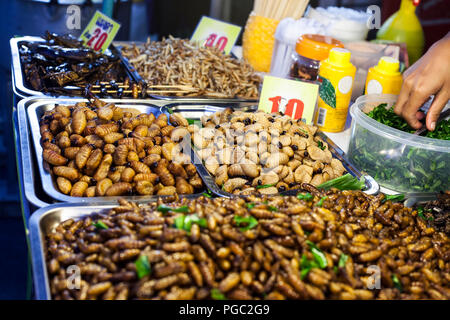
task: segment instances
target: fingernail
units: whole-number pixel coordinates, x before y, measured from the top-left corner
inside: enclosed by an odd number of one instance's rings
[[[432,122],[430,125],[431,131],[434,131],[436,126],[436,122]]]

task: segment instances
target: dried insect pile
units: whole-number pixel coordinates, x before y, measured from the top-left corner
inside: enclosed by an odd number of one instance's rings
[[[154,114],[146,114],[108,104],[96,99],[92,104],[80,103],[70,106],[58,105],[52,110],[46,112],[40,121],[40,129],[44,163],[48,171],[54,175],[58,189],[64,194],[77,197],[135,195],[158,195],[191,194],[202,188],[203,183],[187,153],[183,153],[180,142],[187,132],[188,121],[178,114],[171,114],[170,119],[162,112],[156,119]]]
[[[370,196],[358,191],[320,191],[304,183],[305,192],[289,197],[250,196],[245,199],[201,198],[165,204],[161,201],[140,207],[122,200],[120,207],[76,221],[70,220],[62,222],[51,232],[46,235],[46,259],[52,298],[60,299],[286,299],[450,299],[450,243],[447,236],[426,225],[411,209],[384,199],[384,195]],[[79,268],[81,279],[79,289],[69,289],[66,268],[74,265]]]
[[[239,194],[247,194],[257,191],[264,194],[273,194],[291,189],[297,189],[301,183],[310,183],[315,186],[327,181],[343,175],[346,171],[341,162],[333,158],[327,144],[316,135],[317,128],[292,119],[288,116],[277,113],[269,114],[262,112],[251,112],[233,111],[229,108],[221,112],[202,117],[202,129],[195,125],[190,125],[189,130],[198,154],[211,174],[215,176],[215,182],[226,191]]]
[[[32,89],[57,94],[71,94],[72,90],[67,89],[67,86],[85,87],[91,84],[101,83],[101,94],[106,94],[106,83],[111,87],[116,89],[117,96],[121,96],[125,88],[131,86],[126,70],[119,57],[112,54],[100,54],[90,49],[85,47],[81,41],[69,35],[59,35],[47,32],[43,38],[47,41],[45,42],[24,42],[20,47],[20,59],[23,67],[24,77]],[[117,84],[119,82],[124,84],[121,89]],[[78,91],[79,95],[83,94]]]
[[[243,61],[239,61],[215,48],[199,48],[196,44],[189,41],[171,37],[158,42],[148,40],[143,47],[131,46],[122,48],[122,53],[145,80],[151,85],[184,85],[195,88],[191,91],[183,93],[173,93],[169,95],[188,96],[205,96],[219,98],[232,98],[236,97],[254,99],[259,97],[258,90],[261,80],[249,64]]]

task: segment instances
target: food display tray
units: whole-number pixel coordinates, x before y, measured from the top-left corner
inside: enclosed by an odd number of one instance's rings
[[[25,81],[20,58],[19,47],[22,42],[45,42],[45,40],[40,37],[27,36],[23,37],[11,38],[10,40],[12,67],[13,91],[18,96],[22,98],[33,96],[46,96],[43,92],[37,91],[27,87]]]
[[[23,37],[11,38],[10,41],[12,64],[11,68],[13,83],[13,91],[18,97],[23,98],[34,96],[47,97],[57,97],[55,95],[34,90],[31,88],[27,87],[22,68],[19,50],[21,42],[45,42],[44,38],[31,36],[25,36]],[[243,103],[258,103],[257,99],[226,98],[196,97],[187,97],[167,96],[152,94],[148,95],[150,100],[155,99],[168,101],[177,101],[185,103],[236,103],[234,104]],[[121,54],[120,47],[132,42],[122,42],[113,42],[117,50],[122,59],[127,60]],[[58,95],[57,98],[65,98],[66,96],[62,95]],[[148,99],[139,99],[143,101]]]
[[[72,218],[76,220],[84,216],[110,209],[118,205],[113,204],[105,205],[73,204],[64,203],[66,204],[55,204],[39,209],[31,216],[29,226],[29,231],[31,250],[31,255],[33,276],[34,284],[35,298],[39,300],[47,300],[51,299],[50,289],[45,257],[45,235],[53,230],[61,222]]]
[[[380,186],[372,177],[361,172],[353,165],[348,161],[343,150],[338,147],[335,143],[322,132],[319,131],[319,135],[323,141],[329,145],[329,149],[333,157],[341,161],[348,173],[359,179],[364,176],[366,187],[364,193],[372,195],[377,194],[380,190]],[[236,195],[223,191],[215,182],[214,177],[210,174],[193,148],[192,149],[192,153],[193,161],[196,166],[199,173],[209,190],[218,196],[225,197],[231,197]],[[215,112],[215,110],[209,110],[205,109],[203,113],[190,113],[188,118],[192,119],[199,120],[201,115],[209,115]],[[279,194],[286,195],[293,195],[299,192],[296,190],[289,190]],[[256,111],[256,108],[250,108],[246,111]],[[177,110],[175,107],[174,111]]]
[[[10,41],[12,67],[12,77],[13,91],[18,97],[23,98],[34,96],[52,97],[53,95],[50,93],[46,93],[29,88],[26,83],[20,58],[20,51],[19,53],[20,45],[24,42],[34,42],[36,43],[43,42],[46,40],[40,37],[30,36],[21,37],[11,38]],[[58,95],[58,97],[66,97],[63,95]]]
[[[22,157],[22,163],[24,170],[24,176],[25,196],[32,203],[38,207],[42,207],[54,202],[68,202],[111,203],[115,203],[119,197],[100,197],[84,198],[67,196],[58,191],[50,174],[44,170],[42,159],[42,148],[40,141],[39,120],[46,110],[50,110],[57,104],[61,104],[72,105],[78,102],[86,102],[86,99],[78,98],[39,98],[31,97],[20,101],[18,105],[19,119],[19,127]],[[185,103],[157,100],[113,99],[101,99],[108,103],[114,103],[120,107],[137,109],[141,112],[153,112],[156,116],[162,112],[166,113],[173,112],[179,112],[185,117],[191,119],[200,118],[201,115],[213,113],[229,106],[238,109],[243,109],[248,110],[251,108],[256,109],[255,105],[248,103],[233,104],[227,103],[218,103],[205,105],[203,101],[198,102]],[[157,197],[155,196],[126,196],[120,198],[140,202],[154,201]],[[204,181],[206,186],[210,184],[206,181]]]

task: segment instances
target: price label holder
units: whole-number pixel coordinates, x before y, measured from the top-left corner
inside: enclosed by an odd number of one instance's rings
[[[307,124],[312,124],[317,102],[319,89],[319,84],[296,80],[292,80],[270,76],[265,76],[259,102],[258,109],[268,113],[281,112],[286,115],[290,116],[295,120],[299,119]]]
[[[216,47],[225,52],[225,54],[229,54],[231,51],[238,38],[242,28],[239,26],[224,22],[204,16],[203,16],[197,26],[191,38],[191,41],[199,43],[203,46],[208,47]]]
[[[83,32],[79,38],[84,42],[85,46],[92,48],[95,51],[101,51],[103,54],[112,42],[116,35],[121,25],[99,11],[96,12]]]

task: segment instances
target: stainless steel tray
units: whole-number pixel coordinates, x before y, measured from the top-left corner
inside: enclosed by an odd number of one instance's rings
[[[42,37],[24,36],[26,37],[11,38],[10,41],[12,65],[13,90],[15,94],[22,98],[26,97],[35,96],[45,96],[44,92],[37,91],[26,87],[25,84],[20,58],[19,47],[21,42],[46,42]]]
[[[26,86],[22,69],[20,58],[19,47],[21,42],[45,42],[44,38],[31,36],[25,36],[23,37],[11,38],[10,41],[12,64],[13,91],[18,97],[22,98],[34,96],[53,97],[56,96],[31,89]],[[173,96],[149,95],[150,99],[155,99],[169,101],[176,101],[186,103],[232,103],[236,104],[243,103],[257,103],[258,99],[224,98],[194,97],[179,97]],[[115,42],[113,43],[118,49],[120,54],[120,47],[126,44],[131,44],[131,42]],[[69,96],[58,95],[58,98],[65,98]]]
[[[67,202],[108,203],[116,202],[119,197],[100,197],[86,198],[72,197],[65,195],[58,191],[50,174],[44,170],[42,160],[42,148],[40,143],[39,120],[46,110],[54,108],[55,104],[72,104],[87,100],[79,98],[36,98],[32,97],[20,101],[18,106],[19,112],[22,115],[19,127],[21,138],[21,151],[23,155],[22,160],[24,169],[25,189],[25,194],[28,200],[39,207],[58,201]],[[224,104],[204,105],[203,102],[195,103],[175,103],[167,101],[155,100],[111,99],[102,99],[106,102],[112,102],[119,106],[134,108],[142,112],[152,112],[157,115],[162,112],[168,113],[168,107],[174,112],[178,112],[187,118],[200,117],[204,112],[211,113],[221,110],[225,107],[230,106],[237,108],[248,108],[255,105],[249,104]],[[157,198],[156,196],[129,196],[121,198],[140,202],[143,201],[151,201]],[[26,124],[26,116],[23,114],[28,114],[29,128]],[[45,202],[41,200],[44,197],[48,198]],[[31,155],[33,148],[35,156]],[[32,161],[34,156],[36,162]]]
[[[52,97],[57,96],[50,93],[46,93],[27,87],[22,68],[19,51],[21,43],[26,42],[45,42],[46,40],[40,37],[30,36],[26,36],[22,37],[10,38],[10,43],[12,63],[12,71],[13,90],[16,95],[21,98],[30,97],[32,96],[37,97]],[[65,98],[71,96],[60,95],[56,95],[60,98]],[[107,52],[110,52],[108,48]]]
[[[364,192],[371,195],[376,194],[380,191],[380,185],[369,175],[363,174],[346,159],[345,154],[334,142],[323,133],[319,131],[320,138],[329,145],[329,149],[334,157],[341,161],[348,173],[359,179],[364,175],[366,187]],[[209,190],[210,190],[215,194],[222,197],[231,197],[236,195],[223,191],[215,182],[214,177],[210,174],[193,148],[192,149],[192,154],[193,162],[196,166],[199,173]],[[203,114],[190,113],[188,118],[192,119],[199,120],[201,115],[207,115],[216,112],[212,110],[205,110]],[[299,191],[289,190],[279,194],[286,195],[295,194]],[[255,111],[257,108],[249,108],[245,111]]]
[[[31,216],[29,226],[31,250],[31,256],[35,295],[36,299],[41,300],[50,300],[51,298],[48,275],[45,258],[45,235],[53,230],[61,222],[70,218],[79,219],[84,216],[103,211],[117,206],[117,204],[92,206],[87,204],[54,204],[38,210]]]

